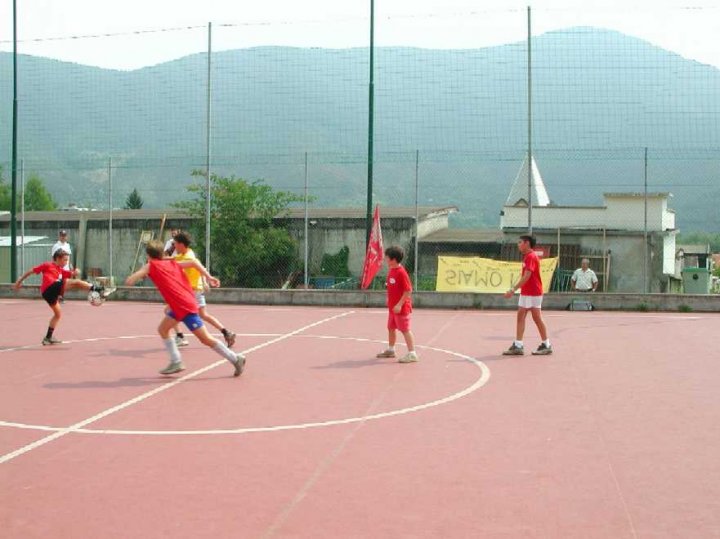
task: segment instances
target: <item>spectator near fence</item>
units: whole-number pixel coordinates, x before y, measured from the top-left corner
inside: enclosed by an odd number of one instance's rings
[[[58,236],[58,240],[53,246],[50,253],[51,257],[54,257],[55,253],[60,250],[64,251],[68,255],[69,255],[67,259],[68,261],[63,268],[63,269],[67,271],[71,271],[72,267],[70,261],[72,257],[72,250],[70,245],[68,241],[68,234],[66,230],[60,230]]]
[[[599,281],[594,271],[589,268],[589,259],[585,258],[581,262],[581,268],[578,268],[574,273],[571,280],[571,290],[578,292],[595,292],[598,286]]]

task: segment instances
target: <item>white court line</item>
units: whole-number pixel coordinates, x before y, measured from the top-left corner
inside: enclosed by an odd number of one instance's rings
[[[35,449],[82,428],[101,419],[131,406],[178,385],[184,381],[195,377],[226,363],[227,359],[221,359],[203,368],[181,377],[171,382],[156,388],[101,412],[91,417],[70,426],[4,455],[0,456],[0,464],[3,464]],[[245,350],[244,353],[249,353],[284,340],[304,331],[330,321],[352,314],[355,311],[347,311],[310,324]]]
[[[457,352],[435,347],[416,344],[417,348],[439,352],[463,359],[476,366],[481,372],[480,377],[471,385],[451,395],[429,402],[408,407],[370,415],[306,423],[255,427],[244,427],[231,429],[185,430],[133,430],[76,428],[72,432],[82,434],[161,436],[231,435],[309,429],[356,423],[402,415],[416,412],[446,404],[465,397],[484,386],[490,378],[489,368],[482,362],[472,357]],[[0,421],[0,427],[6,427],[53,432],[61,432],[67,428],[42,425],[34,425],[14,422]],[[300,338],[334,340],[350,340],[360,342],[383,344],[387,341],[367,338],[306,334],[308,335],[294,335]]]
[[[65,340],[59,345],[53,345],[48,349],[59,349],[60,346],[67,344],[73,344],[104,341],[115,340],[128,340],[152,338],[158,337],[157,333],[153,334],[145,335],[116,336],[108,337],[98,337],[83,339]],[[10,352],[32,349],[43,349],[48,347],[39,344],[26,345],[8,348],[0,348],[0,354]],[[284,335],[280,333],[237,333],[237,337],[275,337]],[[216,337],[222,337],[222,334],[211,334]],[[191,333],[185,336],[195,338]]]

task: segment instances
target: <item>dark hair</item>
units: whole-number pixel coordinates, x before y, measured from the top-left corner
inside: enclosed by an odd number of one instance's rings
[[[164,255],[164,245],[161,241],[157,240],[152,240],[147,244],[146,249],[146,253],[150,258],[157,259],[162,259]]]
[[[389,247],[385,250],[385,255],[389,258],[398,262],[399,263],[403,261],[404,255],[404,251],[402,247],[393,245]]]
[[[531,248],[534,248],[536,245],[536,239],[534,236],[528,235],[522,235],[518,238],[521,240],[530,242],[529,243]]]
[[[58,249],[53,253],[52,257],[54,261],[64,256],[68,256],[70,254],[62,249]]]
[[[189,247],[191,243],[191,239],[189,234],[187,232],[179,231],[174,237],[174,241],[177,243],[183,244],[184,246]]]

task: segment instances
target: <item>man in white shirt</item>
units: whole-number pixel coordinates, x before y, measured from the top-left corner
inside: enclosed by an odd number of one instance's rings
[[[578,292],[595,292],[598,285],[598,280],[594,271],[589,268],[589,259],[585,258],[581,262],[581,268],[578,268],[574,273],[571,280],[571,290]]]
[[[72,257],[72,250],[70,245],[67,240],[68,240],[68,234],[66,230],[60,230],[58,237],[58,241],[54,244],[51,250],[51,258],[58,250],[62,250],[70,256],[66,265],[63,269],[71,271],[72,266],[69,261]]]
[[[166,256],[174,256],[175,252],[175,246],[174,239],[179,231],[178,229],[171,229],[171,234],[170,239],[167,240],[164,247],[164,252]]]

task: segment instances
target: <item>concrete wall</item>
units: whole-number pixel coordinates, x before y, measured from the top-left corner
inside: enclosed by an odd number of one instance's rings
[[[26,235],[48,236],[53,244],[60,229],[68,230],[70,244],[73,249],[73,263],[86,273],[91,270],[107,276],[110,270],[108,223],[107,219],[97,219],[98,215],[74,213],[64,221],[26,221]],[[362,270],[365,253],[365,218],[320,218],[311,220],[308,233],[310,274],[319,275],[323,254],[335,254],[346,245],[349,249],[349,268],[352,275],[359,276]],[[113,223],[113,273],[120,281],[131,273],[136,256],[141,230],[152,230],[157,236],[160,225],[160,219],[116,219]],[[385,245],[397,244],[405,248],[408,255],[412,252],[415,222],[414,217],[391,217],[381,219],[381,223]],[[304,256],[304,219],[283,219],[277,221],[281,226],[285,226],[296,241],[298,258],[302,261]],[[420,219],[419,227],[420,237],[448,227],[448,214],[439,214]],[[166,221],[163,240],[167,239],[171,228],[189,229],[193,223],[190,219],[174,217]],[[139,262],[145,261],[144,253],[140,252]],[[7,227],[7,223],[2,223],[0,230]]]
[[[82,269],[85,275],[90,268],[99,269],[102,275],[108,275],[110,271],[108,221],[89,220],[84,218],[80,220],[62,222],[28,221],[25,225],[26,235],[48,236],[48,243],[53,244],[57,239],[58,231],[62,229],[67,230],[73,254],[73,264]],[[113,270],[116,276],[123,279],[130,273],[137,250],[141,230],[152,230],[159,235],[160,221],[122,220],[113,222]],[[190,220],[177,219],[166,221],[164,237],[169,237],[170,228],[189,228]],[[81,225],[85,228],[85,242],[81,242]],[[50,248],[48,248],[46,260],[50,260]],[[144,261],[144,252],[139,260]]]
[[[640,233],[620,232],[607,232],[604,240],[602,231],[593,231],[561,230],[561,242],[579,245],[582,251],[611,251],[610,264],[609,292],[626,293],[643,293],[644,236]],[[657,293],[666,291],[668,277],[664,273],[664,258],[665,234],[649,234],[648,243],[648,292]],[[557,231],[536,230],[535,234],[538,239],[538,243],[554,245],[557,243]],[[508,233],[507,237],[508,241],[517,237],[517,233]]]
[[[253,305],[329,306],[351,308],[385,308],[385,293],[380,291],[299,290],[217,289],[208,296],[210,303],[219,303]],[[549,310],[565,310],[573,299],[589,299],[598,310],[649,311],[671,311],[720,312],[720,295],[639,294],[603,294],[581,295],[565,293],[545,295],[543,308]],[[495,294],[416,292],[413,299],[416,308],[516,310],[517,306],[516,298],[508,300],[501,295]],[[113,301],[151,301],[161,303],[161,299],[155,288],[143,287],[126,288],[120,287],[113,297]],[[34,298],[40,304],[38,287],[25,287],[16,293],[9,285],[0,285],[0,298]],[[68,299],[82,299],[85,295],[75,292],[68,295]],[[576,316],[584,316],[593,314],[579,312]]]
[[[352,275],[359,276],[362,271],[366,249],[366,236],[365,219],[319,219],[311,221],[308,234],[310,273],[314,275],[320,274],[322,258],[324,254],[335,254],[344,246],[349,247],[349,268]],[[385,247],[395,244],[404,248],[408,257],[414,248],[413,244],[415,223],[414,218],[401,218],[381,218],[381,225]],[[418,228],[421,238],[448,226],[448,215],[439,215],[422,219]],[[302,260],[304,253],[304,221],[295,219],[286,221],[287,228],[298,243],[298,257]]]

